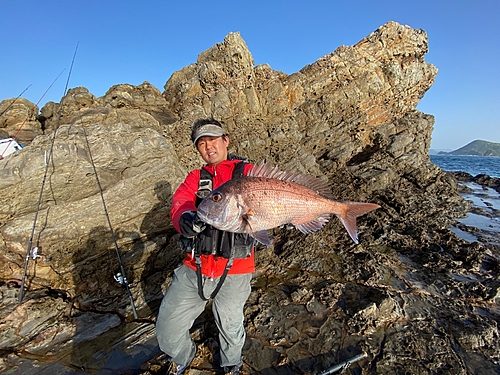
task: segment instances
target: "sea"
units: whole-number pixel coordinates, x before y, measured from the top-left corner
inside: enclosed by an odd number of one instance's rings
[[[466,218],[457,218],[457,221],[466,226],[480,229],[487,236],[482,236],[480,241],[476,235],[471,232],[463,230],[454,225],[449,229],[459,237],[469,242],[473,242],[477,241],[490,243],[500,246],[499,234],[500,232],[500,193],[491,188],[486,187],[470,182],[464,184],[469,188],[468,192],[462,194],[463,198],[471,202],[476,207],[481,209],[486,214],[468,212]],[[439,155],[430,155],[431,161],[445,171],[457,171],[466,172],[473,176],[480,174],[485,174],[494,177],[500,178],[500,157]]]
[[[469,173],[473,176],[480,174],[485,174],[491,177],[495,177],[500,178],[500,157],[490,156],[466,156],[444,155],[430,155],[431,161],[445,171],[449,171],[453,172],[458,171]]]

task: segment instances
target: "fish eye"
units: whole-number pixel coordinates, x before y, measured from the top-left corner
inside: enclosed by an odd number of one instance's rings
[[[219,193],[214,193],[211,198],[212,201],[218,203],[216,202],[220,202],[222,199],[222,195]]]

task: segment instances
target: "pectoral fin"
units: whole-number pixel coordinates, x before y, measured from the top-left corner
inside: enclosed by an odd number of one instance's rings
[[[250,209],[246,212],[247,213],[242,215],[243,219],[248,220],[246,221],[251,220],[251,217],[256,214]]]
[[[242,214],[242,220],[240,230],[242,232],[248,233],[252,233],[253,231],[251,223],[252,221],[252,217],[253,213],[252,210],[248,210],[246,214]]]
[[[257,240],[259,242],[267,246],[271,246],[271,241],[266,230],[259,231],[255,232],[253,232],[252,227],[252,221],[255,221],[254,214],[255,216],[255,212],[250,209],[249,209],[246,214],[242,215],[243,222],[244,227],[246,228],[245,232],[249,232],[253,238]]]
[[[264,230],[262,231],[251,233],[252,237],[253,237],[259,242],[267,246],[269,246],[271,245],[271,241],[268,235],[268,232]]]

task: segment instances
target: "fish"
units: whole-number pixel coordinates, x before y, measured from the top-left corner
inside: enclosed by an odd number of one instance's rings
[[[338,201],[333,198],[328,183],[314,176],[281,170],[276,166],[263,161],[253,166],[246,176],[230,180],[221,185],[204,198],[198,207],[198,217],[204,222],[220,230],[237,233],[247,233],[259,242],[268,246],[272,245],[267,230],[291,224],[300,231],[305,234],[320,230],[330,219],[332,215],[336,215],[343,224],[353,241],[358,244],[358,236],[356,224],[356,218],[380,207],[378,204],[347,201]]]

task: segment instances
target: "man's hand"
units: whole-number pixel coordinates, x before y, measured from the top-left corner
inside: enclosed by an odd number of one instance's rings
[[[187,211],[182,214],[179,223],[180,229],[183,235],[187,237],[194,237],[200,233],[206,228],[206,224],[200,220],[196,212],[191,211]]]

